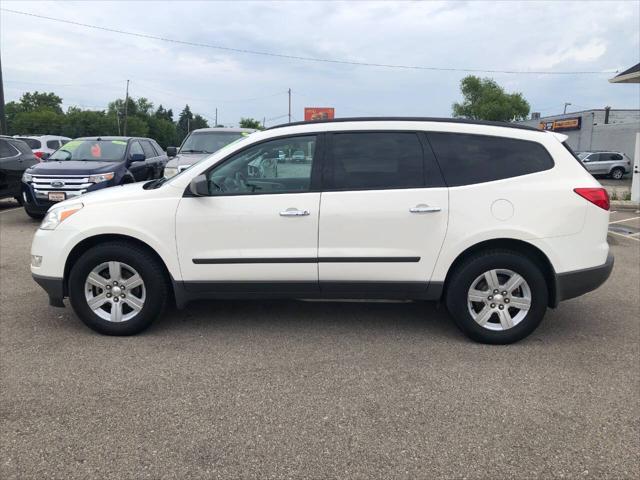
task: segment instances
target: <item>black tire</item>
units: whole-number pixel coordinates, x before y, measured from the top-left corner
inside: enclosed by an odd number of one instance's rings
[[[120,336],[137,334],[149,327],[152,322],[162,314],[165,308],[169,290],[168,281],[164,269],[157,259],[146,250],[134,244],[122,241],[105,244],[100,244],[90,249],[81,256],[73,266],[70,273],[68,286],[70,303],[78,317],[90,328],[103,334]],[[87,277],[92,270],[103,262],[118,261],[133,267],[139,274],[144,282],[146,294],[144,304],[139,313],[129,320],[116,323],[103,319],[94,313],[87,303],[84,290]]]
[[[448,283],[446,293],[446,305],[456,324],[467,336],[478,342],[492,344],[509,344],[520,340],[526,337],[535,330],[542,320],[546,311],[548,303],[548,290],[544,275],[536,263],[523,254],[514,251],[504,250],[492,250],[476,254],[466,260],[455,269]],[[510,270],[520,275],[528,284],[531,294],[531,305],[526,315],[521,321],[509,329],[497,331],[488,329],[478,324],[471,315],[468,304],[468,292],[473,283],[479,276],[493,269],[501,269]],[[497,317],[492,317],[492,321],[496,321]]]
[[[623,168],[617,167],[610,172],[610,177],[613,179],[617,180],[621,180],[624,176],[625,172]]]
[[[45,214],[43,213],[32,212],[25,208],[25,211],[27,215],[33,219],[37,220],[41,220],[44,218]]]

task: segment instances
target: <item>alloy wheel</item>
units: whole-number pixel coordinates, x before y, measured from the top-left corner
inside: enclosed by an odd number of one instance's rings
[[[467,295],[469,313],[477,324],[489,330],[500,331],[511,329],[524,320],[530,310],[532,301],[531,290],[525,279],[517,273],[507,269],[492,269],[479,276],[472,282]]]
[[[102,319],[111,322],[124,322],[132,319],[143,309],[146,297],[145,285],[143,279],[134,268],[124,263],[116,261],[109,261],[101,264],[94,268],[88,275],[85,282],[85,298],[90,309]]]

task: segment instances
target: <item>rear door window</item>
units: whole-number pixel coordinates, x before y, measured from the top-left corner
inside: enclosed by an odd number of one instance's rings
[[[157,154],[151,145],[149,141],[143,140],[140,141],[141,144],[146,158],[153,158],[159,155],[157,155]]]
[[[330,136],[328,159],[330,163],[329,171],[325,175],[325,188],[336,190],[395,189],[404,188],[419,188],[424,186],[424,167],[422,146],[416,133],[408,132],[355,132],[353,133],[337,133]]]
[[[428,137],[446,181],[449,186],[459,186],[486,182],[529,174],[550,169],[554,166],[553,160],[545,148],[537,142],[502,137],[452,133],[429,133]]]
[[[60,144],[58,140],[49,140],[46,142],[47,148],[51,149],[55,149],[54,150],[59,148]]]

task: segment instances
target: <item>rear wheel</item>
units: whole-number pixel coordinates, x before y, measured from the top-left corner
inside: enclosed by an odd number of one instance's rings
[[[499,344],[512,343],[528,336],[540,323],[546,311],[548,300],[548,291],[544,276],[536,264],[527,257],[516,252],[497,250],[479,254],[469,258],[455,270],[447,288],[446,301],[448,309],[460,329],[471,338],[482,343]]]
[[[623,178],[625,171],[621,168],[617,167],[613,169],[612,170],[610,174],[611,178],[616,180],[620,180]]]
[[[164,311],[168,289],[167,281],[163,268],[156,259],[145,250],[135,245],[125,242],[115,242],[109,244],[99,245],[85,252],[73,266],[69,279],[69,292],[70,302],[75,312],[86,325],[99,332],[110,335],[133,335],[145,329]]]

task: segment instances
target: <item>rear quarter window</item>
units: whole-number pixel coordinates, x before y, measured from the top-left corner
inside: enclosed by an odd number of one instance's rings
[[[18,140],[20,140],[26,143],[32,150],[35,149],[40,149],[42,146],[41,141],[36,139],[30,138],[18,137]]]
[[[554,162],[547,150],[540,143],[503,137],[452,133],[429,133],[428,137],[448,186],[459,186],[486,182],[525,175],[550,169],[554,167]]]
[[[56,150],[55,149],[59,148],[60,145],[58,140],[49,140],[46,142],[47,148]]]

